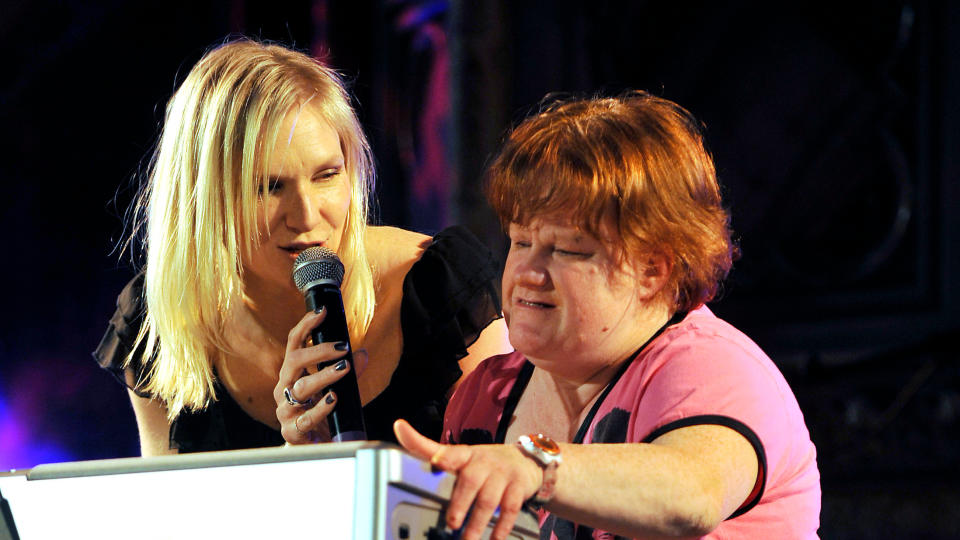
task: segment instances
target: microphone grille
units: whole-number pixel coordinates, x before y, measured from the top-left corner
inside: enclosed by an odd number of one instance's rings
[[[318,283],[331,283],[337,287],[341,285],[344,275],[344,266],[338,257],[333,251],[321,246],[315,246],[302,251],[297,257],[293,266],[293,279],[296,286],[302,293],[306,293],[309,288]]]

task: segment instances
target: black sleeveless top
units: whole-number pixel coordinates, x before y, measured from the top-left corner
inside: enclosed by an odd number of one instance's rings
[[[396,419],[404,418],[426,436],[439,441],[448,389],[462,375],[457,362],[467,354],[466,349],[489,323],[501,316],[499,271],[491,252],[464,227],[452,227],[440,232],[404,278],[401,308],[401,325],[403,348],[399,363],[386,389],[363,408],[368,439],[396,442],[391,426]],[[201,411],[185,411],[171,424],[170,447],[178,449],[180,453],[275,446],[284,444],[280,433],[248,416],[220,383],[216,381],[217,400]],[[118,297],[117,309],[101,342],[93,354],[99,364],[126,386],[123,363],[131,349],[143,319],[145,307],[142,292],[144,276],[142,272],[128,284]],[[145,369],[141,349],[130,367],[138,381]],[[136,386],[133,391],[144,397],[151,397]]]

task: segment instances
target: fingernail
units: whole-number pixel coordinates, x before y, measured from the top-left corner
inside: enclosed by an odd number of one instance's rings
[[[328,392],[325,398],[325,403],[327,404],[331,404],[335,401],[335,397],[332,391]]]
[[[321,307],[315,309],[314,314],[318,314],[316,315],[323,313],[325,310],[326,309],[324,305],[319,306]]]
[[[344,359],[340,361],[335,365],[335,370],[338,371],[342,371],[348,368],[348,363],[346,359]]]
[[[349,344],[345,341],[341,341],[334,344],[334,349],[340,351],[344,351],[348,350]]]
[[[302,381],[298,379],[293,386],[293,391],[299,393],[298,391],[302,389]]]

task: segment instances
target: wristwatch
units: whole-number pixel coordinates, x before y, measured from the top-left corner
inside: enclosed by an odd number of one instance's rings
[[[537,510],[551,500],[554,494],[557,480],[557,469],[562,460],[560,449],[556,442],[543,434],[520,435],[516,443],[521,452],[535,461],[543,469],[543,481],[537,492],[527,503]]]

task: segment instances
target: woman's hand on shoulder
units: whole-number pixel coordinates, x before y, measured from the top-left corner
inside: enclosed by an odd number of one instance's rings
[[[480,538],[495,511],[499,506],[500,516],[491,539],[505,539],[511,530],[524,502],[535,494],[542,481],[542,470],[533,460],[523,455],[517,447],[503,444],[481,445],[444,445],[424,437],[404,420],[396,420],[394,430],[401,445],[416,457],[430,462],[435,467],[458,476],[450,498],[446,516],[446,525],[453,529],[460,529],[469,510],[472,516],[462,532],[462,539],[471,540]]]
[[[296,444],[330,441],[330,436],[326,419],[335,406],[337,397],[329,387],[349,372],[351,365],[345,359],[319,370],[315,369],[318,364],[332,361],[345,356],[347,351],[336,343],[323,343],[305,346],[310,333],[324,318],[326,311],[322,310],[318,313],[308,312],[290,332],[288,336],[284,359],[273,395],[277,406],[276,413],[281,426],[281,433],[287,443]],[[355,365],[364,366],[367,360],[365,351],[358,350],[353,353]]]
[[[461,376],[448,391],[448,398],[452,396],[454,392],[473,370],[477,368],[483,361],[494,356],[511,353],[514,349],[509,341],[508,331],[505,319],[502,317],[491,322],[481,333],[476,341],[467,349],[468,354],[458,362],[462,372]]]

